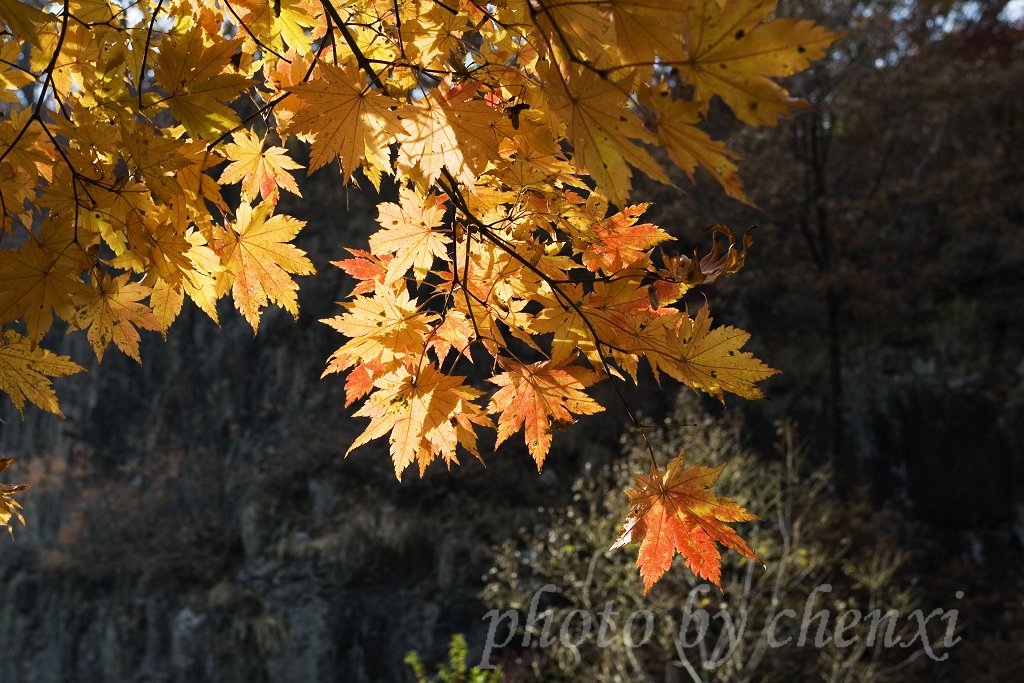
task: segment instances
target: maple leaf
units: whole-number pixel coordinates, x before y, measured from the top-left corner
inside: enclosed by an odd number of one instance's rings
[[[430,270],[435,258],[445,258],[450,238],[436,230],[442,223],[445,212],[444,198],[435,196],[423,197],[410,188],[402,187],[399,204],[383,203],[378,206],[379,213],[378,222],[383,228],[369,238],[371,252],[377,256],[394,255],[393,259],[388,260],[383,285],[389,285],[401,278],[412,268],[416,282],[421,282]]]
[[[652,63],[657,58],[664,62],[672,62],[685,56],[680,35],[687,12],[697,0],[608,0],[615,33],[615,45],[623,61],[637,63]]]
[[[160,330],[162,326],[148,306],[138,302],[151,294],[151,288],[131,281],[128,272],[114,278],[104,273],[87,295],[79,297],[76,302],[80,307],[73,323],[74,329],[88,329],[87,337],[100,363],[111,340],[125,354],[141,364],[139,349],[140,337],[137,329]]]
[[[437,315],[429,312],[420,312],[417,304],[403,286],[396,294],[390,291],[377,292],[372,296],[360,296],[345,304],[347,311],[343,315],[321,321],[351,339],[333,353],[324,375],[343,371],[356,364],[368,361],[379,361],[387,365],[408,355],[422,353],[426,337]]]
[[[725,465],[713,468],[699,465],[686,466],[684,450],[680,452],[662,471],[653,465],[649,474],[633,474],[637,488],[627,491],[631,507],[622,532],[612,549],[631,543],[640,545],[637,563],[644,583],[644,595],[667,572],[676,553],[682,555],[688,567],[697,575],[721,587],[721,561],[717,543],[755,561],[761,561],[744,540],[726,523],[756,520],[755,516],[731,499],[718,497],[709,490],[717,480]]]
[[[695,125],[700,121],[703,108],[701,103],[673,99],[666,86],[655,90],[646,86],[638,93],[638,102],[646,128],[654,134],[658,143],[665,148],[673,162],[688,175],[692,183],[697,165],[707,170],[728,195],[746,203],[750,202],[742,188],[742,183],[737,173],[736,161],[739,157],[727,148],[724,143],[715,140]]]
[[[51,20],[52,16],[20,0],[0,0],[0,22],[8,26],[14,35],[21,39],[29,41],[37,47],[41,46],[41,27]]]
[[[643,204],[626,207],[620,212],[591,227],[592,240],[583,251],[583,261],[591,271],[603,270],[606,274],[614,274],[632,266],[652,248],[673,238],[660,228],[648,223],[636,225],[638,218],[651,205]]]
[[[632,165],[654,179],[667,184],[669,180],[655,159],[632,140],[647,141],[650,136],[635,115],[625,108],[628,78],[623,76],[617,82],[581,68],[570,70],[568,77],[562,77],[548,69],[544,72],[546,81],[550,83],[550,116],[565,122],[566,134],[573,148],[573,161],[579,171],[589,173],[601,190],[605,191],[612,202],[624,207],[631,187]]]
[[[21,45],[14,41],[0,43],[0,102],[5,102],[17,104],[19,100],[16,94],[20,89],[35,81],[35,77],[31,73],[16,67],[21,51]],[[0,0],[1,3],[7,0]]]
[[[28,488],[26,485],[13,485],[0,483],[0,526],[5,527],[13,537],[13,533],[12,520],[17,519],[24,526],[25,520],[20,511],[22,507],[13,497],[13,494],[22,492]],[[0,457],[0,474],[12,464],[14,458],[8,457]]]
[[[788,114],[795,106],[806,106],[801,100],[791,98],[788,92],[770,78],[790,75],[808,68],[812,62],[824,56],[826,49],[842,34],[829,31],[811,22],[788,19],[767,20],[778,0],[760,0],[756,2],[703,2],[694,5],[684,38],[688,59],[678,65],[680,73],[695,89],[694,99],[706,103],[715,94],[731,108],[738,119],[751,125],[775,125],[779,117]]]
[[[345,248],[354,258],[329,262],[360,281],[352,291],[351,295],[358,295],[373,292],[377,283],[384,284],[387,271],[387,264],[393,257],[392,253],[378,257],[366,251],[352,248]]]
[[[215,245],[226,271],[232,279],[231,290],[236,307],[256,332],[263,309],[270,302],[276,303],[297,318],[298,314],[297,285],[290,275],[310,275],[316,271],[302,250],[289,243],[303,226],[305,222],[285,215],[271,215],[274,207],[266,201],[255,207],[243,202],[238,209],[235,222],[222,231],[223,235]]]
[[[237,113],[224,103],[232,101],[253,82],[242,74],[225,72],[241,43],[241,39],[215,41],[208,46],[204,40],[204,31],[196,25],[182,35],[169,35],[160,42],[160,53],[153,70],[157,79],[169,94],[167,101],[171,111],[190,134],[202,138],[211,139],[239,124]]]
[[[308,168],[311,173],[336,158],[340,158],[345,184],[349,182],[352,175],[365,158],[380,167],[387,167],[389,160],[388,146],[403,129],[395,110],[399,106],[397,101],[367,87],[364,76],[354,64],[347,64],[341,67],[322,62],[319,67],[319,78],[293,86],[289,90],[299,96],[303,106],[292,116],[287,132],[315,135]]]
[[[488,413],[499,413],[496,447],[522,428],[528,448],[540,471],[549,452],[553,430],[566,427],[574,423],[573,415],[592,414],[603,411],[603,407],[585,393],[585,389],[599,379],[599,374],[582,367],[569,365],[575,358],[569,358],[561,362],[543,361],[527,365],[512,361],[504,364],[506,371],[488,380],[501,388],[490,398]]]
[[[172,138],[154,135],[149,128],[141,124],[125,125],[120,126],[121,155],[125,160],[127,165],[142,179],[155,197],[164,200],[169,200],[172,196],[181,193],[175,177],[176,172],[188,165],[188,161],[180,154],[181,142]]]
[[[291,159],[284,148],[275,146],[263,149],[264,141],[250,131],[240,131],[232,134],[232,143],[223,146],[224,156],[231,162],[223,169],[218,181],[223,184],[242,183],[242,201],[251,201],[258,196],[265,200],[271,198],[276,199],[279,193],[278,188],[282,188],[300,197],[302,196],[294,177],[286,171],[303,168]]]
[[[206,243],[205,237],[199,231],[192,231],[185,237],[191,248],[185,253],[192,267],[178,285],[174,285],[159,277],[154,285],[150,300],[154,315],[162,330],[166,330],[177,317],[181,310],[186,295],[219,326],[219,318],[216,308],[217,294],[217,277],[224,269],[218,256]]]
[[[475,91],[468,87],[449,93],[445,98],[434,92],[419,102],[406,108],[403,113],[405,131],[398,136],[400,148],[396,164],[401,175],[413,177],[426,188],[436,182],[444,167],[461,182],[472,188],[476,177],[484,170],[489,160],[498,157],[499,147],[505,136],[505,125],[500,119],[495,109],[481,100],[472,98]]]
[[[322,33],[312,30],[322,19],[322,5],[315,0],[236,0],[235,4],[241,15],[239,19],[255,35],[255,39],[269,46],[282,49],[285,42],[291,50],[311,51],[310,36]]]
[[[52,324],[53,313],[68,320],[74,312],[73,296],[83,288],[79,275],[82,269],[82,264],[69,256],[66,250],[53,251],[37,241],[33,241],[16,250],[0,250],[0,323],[14,322],[20,318],[25,321],[29,340],[39,341]]]
[[[448,464],[457,463],[456,446],[460,444],[478,457],[474,425],[491,426],[491,421],[474,401],[484,394],[464,384],[465,377],[445,375],[427,363],[415,375],[404,367],[379,379],[374,385],[379,388],[356,413],[356,417],[369,417],[372,421],[350,447],[348,453],[370,441],[390,432],[390,449],[397,479],[401,479],[402,472],[415,462],[419,464],[421,477],[429,464],[440,455]]]
[[[6,330],[0,338],[0,390],[8,395],[20,413],[24,414],[24,408],[26,400],[47,411],[63,417],[50,378],[71,375],[85,370],[67,357],[56,354],[35,345],[14,331]]]
[[[723,401],[723,390],[750,399],[763,399],[763,394],[757,386],[758,382],[779,372],[741,349],[750,338],[749,333],[731,326],[721,326],[711,329],[711,319],[708,306],[704,305],[693,320],[685,315],[676,322],[669,315],[661,318],[666,324],[661,328],[667,340],[667,350],[652,348],[645,353],[655,374],[661,369],[674,378],[695,389],[702,390]]]

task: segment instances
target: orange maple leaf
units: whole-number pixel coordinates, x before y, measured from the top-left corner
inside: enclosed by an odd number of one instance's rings
[[[596,271],[600,269],[609,274],[615,274],[633,265],[655,246],[673,238],[663,230],[649,223],[635,225],[638,218],[650,205],[646,203],[627,207],[622,211],[592,226],[590,231],[593,242],[587,245],[583,252],[583,261],[590,271]]]
[[[603,411],[603,407],[585,393],[584,389],[600,379],[597,373],[582,367],[569,365],[575,358],[571,357],[559,363],[546,361],[529,364],[505,362],[506,371],[487,380],[501,387],[492,397],[488,407],[488,413],[499,413],[496,447],[522,428],[529,451],[540,471],[550,448],[553,429],[564,428],[574,423],[573,414],[592,414]]]
[[[359,281],[351,293],[352,296],[373,292],[377,283],[384,283],[388,263],[394,256],[387,254],[381,257],[375,256],[369,252],[359,249],[345,248],[354,258],[329,262]]]
[[[631,505],[631,512],[625,521],[623,530],[612,550],[632,542],[640,545],[637,563],[644,582],[644,595],[667,572],[676,553],[682,555],[688,567],[697,575],[721,587],[721,559],[716,544],[720,544],[756,561],[761,561],[744,540],[726,523],[756,520],[756,517],[730,498],[720,498],[709,490],[718,478],[725,465],[713,468],[699,465],[686,466],[684,451],[668,463],[664,472],[653,466],[649,475],[633,474],[638,488],[627,491]]]

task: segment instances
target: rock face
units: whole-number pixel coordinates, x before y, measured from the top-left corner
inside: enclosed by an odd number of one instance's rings
[[[359,425],[342,418],[337,383],[318,382],[316,367],[328,353],[329,332],[306,322],[272,321],[255,342],[244,328],[219,330],[194,316],[163,346],[149,348],[142,367],[111,358],[85,382],[65,393],[66,424],[31,415],[25,423],[6,415],[2,451],[19,456],[18,471],[34,487],[25,501],[30,525],[0,543],[0,683],[172,681],[402,681],[404,652],[415,648],[430,657],[440,656],[452,632],[475,629],[484,611],[475,600],[488,561],[489,545],[511,535],[545,496],[558,494],[514,455],[495,461],[485,477],[479,464],[469,462],[452,474],[440,470],[421,481],[395,482],[386,450],[369,448],[345,462],[340,457]],[[507,493],[512,489],[528,492],[519,499]]]

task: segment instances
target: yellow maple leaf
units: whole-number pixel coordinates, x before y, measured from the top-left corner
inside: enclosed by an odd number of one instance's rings
[[[222,152],[230,162],[224,169],[219,178],[220,184],[242,183],[241,189],[243,201],[252,201],[258,196],[263,199],[273,198],[276,203],[279,187],[301,197],[301,193],[294,178],[288,171],[302,168],[302,165],[289,158],[286,148],[274,146],[263,149],[264,142],[253,131],[238,131],[232,135],[232,142],[223,147]]]
[[[47,411],[63,417],[50,378],[71,375],[85,370],[67,357],[56,354],[33,344],[26,338],[8,329],[0,339],[0,390],[7,394],[22,415],[26,400]]]
[[[424,197],[408,187],[403,187],[400,194],[400,204],[383,203],[378,206],[379,211],[378,222],[383,227],[369,238],[371,252],[378,256],[394,254],[394,258],[388,261],[384,285],[389,285],[401,278],[412,268],[416,282],[421,282],[430,270],[435,258],[444,258],[447,254],[447,246],[452,240],[436,229],[442,225],[445,209],[443,198],[435,196]]]
[[[266,201],[253,208],[249,203],[240,203],[234,223],[225,228],[215,246],[228,275],[232,278],[231,290],[236,307],[256,332],[263,309],[271,302],[278,304],[297,318],[298,314],[297,284],[290,275],[309,275],[315,273],[315,269],[303,251],[289,243],[306,223],[287,215],[271,215],[274,207]]]
[[[416,301],[412,300],[406,288],[402,286],[397,293],[390,291],[376,292],[371,296],[361,296],[345,304],[346,310],[345,314],[321,321],[351,339],[333,353],[324,375],[341,372],[358,363],[378,361],[387,366],[393,365],[395,360],[417,352],[422,353],[427,335],[437,317],[434,313],[420,311]]]
[[[434,184],[445,168],[457,179],[469,188],[473,188],[477,176],[483,172],[490,160],[498,157],[500,145],[506,136],[506,120],[499,111],[482,100],[475,98],[475,89],[470,82],[456,87],[443,96],[437,90],[402,111],[404,131],[397,136],[400,144],[396,165],[399,177],[410,177],[425,189]]]
[[[187,166],[189,162],[180,154],[181,142],[171,137],[154,135],[150,127],[135,123],[133,124],[122,124],[119,131],[123,150],[122,155],[130,169],[142,179],[155,198],[165,201],[181,192],[175,176],[176,172]],[[99,125],[93,127],[103,130]]]
[[[322,62],[318,68],[318,78],[291,87],[290,91],[297,95],[303,106],[293,114],[286,132],[294,134],[311,134],[315,136],[310,155],[309,168],[310,174],[339,156],[346,185],[364,159],[379,167],[387,167],[389,163],[389,146],[402,127],[395,110],[400,103],[366,86],[365,75],[353,63],[340,67]]]
[[[441,456],[448,464],[457,463],[456,446],[461,445],[478,457],[474,425],[491,426],[491,421],[474,401],[484,394],[464,383],[465,377],[443,374],[428,363],[414,374],[404,367],[375,381],[377,390],[354,415],[372,419],[366,429],[351,445],[348,452],[390,432],[390,448],[396,475],[399,479],[406,468],[417,462],[422,476],[426,468],[436,457]]]
[[[105,350],[111,341],[125,354],[140,363],[139,348],[140,339],[138,329],[159,330],[163,328],[148,305],[139,302],[150,295],[151,288],[131,281],[129,272],[116,277],[103,274],[87,294],[77,297],[76,302],[80,307],[72,324],[73,329],[88,329],[87,337],[99,361],[102,362]]]
[[[675,164],[693,181],[695,169],[698,165],[708,171],[728,195],[749,204],[737,171],[736,161],[739,157],[722,143],[713,139],[695,124],[700,123],[703,107],[701,103],[673,99],[667,87],[654,89],[644,85],[638,93],[639,108],[644,119],[646,128],[653,133],[657,141],[666,151]]]
[[[284,51],[285,45],[289,48],[307,54],[311,51],[310,31],[322,20],[323,9],[321,3],[316,0],[237,0],[233,4],[239,14],[238,20],[262,43],[280,51]],[[253,45],[251,49],[254,51],[259,46]],[[245,37],[249,40],[249,34],[245,33]]]
[[[0,22],[8,26],[12,33],[21,40],[27,40],[37,47],[41,46],[40,37],[41,33],[40,28],[53,19],[54,17],[20,0],[0,0]]]
[[[549,115],[556,130],[560,121],[564,122],[568,139],[573,149],[573,161],[578,171],[589,174],[610,200],[620,207],[625,206],[631,186],[632,167],[638,168],[655,180],[668,183],[667,176],[651,155],[634,141],[650,141],[650,135],[643,127],[638,118],[625,107],[631,76],[625,75],[618,81],[603,77],[581,67],[575,67],[560,75],[552,67],[541,71],[548,85]]]
[[[17,91],[36,80],[34,75],[17,64],[21,51],[21,44],[15,41],[7,41],[0,44],[0,101],[15,104],[21,104]]]
[[[615,45],[624,63],[653,63],[656,57],[665,62],[680,59],[684,56],[681,35],[686,13],[698,0],[608,0],[615,33]]]
[[[54,313],[65,319],[70,319],[74,309],[73,296],[82,289],[83,285],[79,277],[83,264],[67,256],[70,252],[54,251],[34,240],[17,250],[0,250],[0,323],[13,322],[20,319],[25,322],[28,338],[38,342],[51,326]]]
[[[254,82],[239,73],[231,73],[228,68],[232,58],[242,44],[242,39],[219,40],[207,45],[204,39],[204,31],[197,25],[181,35],[168,35],[159,44],[160,51],[153,69],[157,80],[168,93],[167,103],[172,113],[193,137],[212,139],[239,124],[238,114],[227,105]]]
[[[202,234],[197,231],[191,231],[186,237],[186,241],[191,245],[186,255],[193,268],[186,272],[178,285],[172,284],[161,278],[156,279],[150,299],[153,313],[160,325],[161,330],[166,331],[180,312],[186,295],[219,326],[219,318],[216,308],[216,303],[219,298],[216,285],[218,274],[224,270],[220,259],[214,251],[208,246]]]
[[[677,65],[681,76],[695,88],[694,100],[707,102],[716,94],[731,108],[738,119],[751,125],[775,125],[779,117],[806,103],[790,97],[788,92],[770,78],[788,76],[808,68],[812,62],[824,56],[826,50],[841,34],[816,25],[811,21],[788,19],[767,19],[777,6],[777,0],[761,0],[757,2],[728,2],[723,5],[715,0],[705,0],[694,5],[683,39],[689,58]]]
[[[708,306],[704,304],[694,319],[687,316],[661,316],[650,329],[649,339],[654,339],[654,333],[660,331],[664,336],[642,350],[656,375],[660,368],[669,375],[695,389],[704,391],[723,401],[723,390],[750,399],[763,399],[763,394],[757,386],[758,382],[778,373],[748,352],[740,350],[750,337],[749,333],[731,326],[720,326],[711,330],[711,319]]]

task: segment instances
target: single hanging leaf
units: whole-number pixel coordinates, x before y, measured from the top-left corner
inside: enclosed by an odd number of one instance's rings
[[[271,302],[276,303],[297,318],[298,314],[297,284],[290,275],[310,275],[316,271],[304,252],[289,243],[306,223],[286,215],[271,215],[274,207],[266,201],[254,208],[246,203],[240,204],[234,225],[229,225],[215,246],[227,271],[233,279],[231,289],[236,307],[256,332],[263,309]]]
[[[71,375],[85,370],[68,358],[31,344],[29,340],[13,331],[4,331],[0,341],[0,391],[6,393],[20,413],[24,414],[24,408],[26,400],[47,411],[63,417],[50,378]]]
[[[76,302],[81,306],[73,323],[73,329],[88,329],[87,337],[99,361],[102,362],[105,350],[111,340],[125,354],[140,364],[139,348],[140,338],[137,328],[157,331],[163,327],[149,306],[139,302],[151,294],[151,288],[130,281],[130,274],[125,273],[115,278],[103,274],[96,286]]]
[[[13,498],[13,494],[26,490],[28,486],[22,485],[12,485],[0,483],[0,527],[6,527],[7,531],[13,536],[12,520],[16,519],[24,526],[26,521],[20,512],[22,506]],[[10,466],[14,459],[9,457],[0,457],[0,474]]]
[[[688,567],[697,575],[721,587],[721,561],[717,543],[753,560],[761,561],[748,545],[727,523],[756,520],[757,516],[750,513],[732,499],[719,497],[709,490],[719,477],[724,465],[714,468],[698,465],[686,466],[685,455],[682,450],[663,471],[653,466],[649,474],[633,474],[638,488],[627,491],[631,507],[622,532],[612,549],[631,543],[640,545],[637,563],[644,583],[644,595],[667,572],[676,553],[682,555]]]
[[[552,430],[567,427],[575,422],[573,415],[592,414],[603,411],[603,407],[584,392],[586,388],[600,379],[598,373],[579,366],[568,365],[575,359],[571,357],[560,363],[544,361],[527,365],[512,361],[504,364],[506,371],[488,380],[501,388],[492,396],[488,409],[489,413],[499,413],[496,447],[522,428],[530,454],[540,471],[548,454],[552,438]]]

